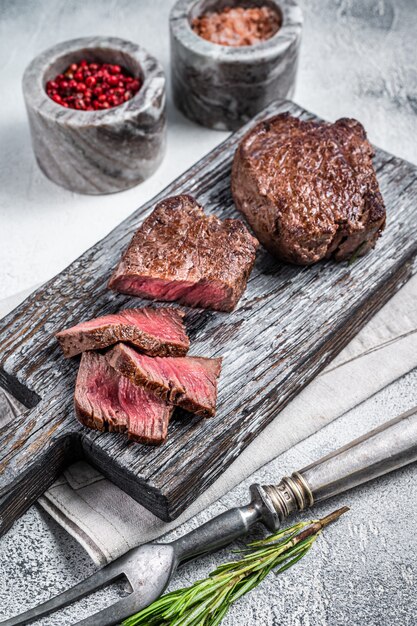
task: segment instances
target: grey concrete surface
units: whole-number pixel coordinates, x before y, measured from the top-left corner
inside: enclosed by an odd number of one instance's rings
[[[1,0],[0,7],[1,98],[0,103],[0,298],[51,276],[223,138],[226,134],[202,129],[184,119],[169,103],[168,154],[162,166],[151,179],[138,188],[107,198],[80,197],[55,186],[42,175],[34,162],[20,89],[21,74],[29,59],[48,46],[71,37],[98,34],[120,36],[140,42],[168,68],[167,22],[171,0],[67,0],[21,1]],[[238,603],[224,621],[225,626],[251,625],[292,626],[414,626],[417,622],[417,533],[417,469],[415,464],[314,509],[316,516],[342,504],[351,505],[351,513],[327,531],[304,561],[280,577],[271,574],[261,587]],[[415,38],[417,6],[414,0],[300,0],[305,19],[296,101],[329,120],[344,116],[355,116],[365,125],[373,142],[401,156],[417,163],[417,76]],[[78,581],[94,570],[93,564],[74,541],[34,506],[0,542],[0,619],[15,614]],[[413,372],[275,460],[187,524],[171,534],[173,538],[228,507],[246,500],[248,486],[252,481],[271,482],[416,404],[417,370]],[[202,577],[231,554],[227,550],[184,567],[173,580],[172,589]],[[99,592],[92,600],[40,624],[67,626],[112,600],[108,593]]]

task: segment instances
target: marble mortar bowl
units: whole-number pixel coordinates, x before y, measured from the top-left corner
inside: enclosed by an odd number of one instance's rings
[[[303,19],[301,10],[294,0],[178,0],[171,11],[170,20],[171,54],[171,72],[174,100],[177,107],[190,119],[206,127],[222,130],[235,130],[248,121],[272,101],[279,98],[291,98],[294,91]],[[191,28],[192,20],[208,12],[220,10],[228,6],[269,6],[280,15],[281,27],[273,37],[258,44],[238,47],[224,46],[212,43],[198,36]]]
[[[23,78],[23,92],[29,119],[33,147],[39,167],[52,181],[72,191],[88,194],[105,194],[127,189],[145,180],[156,170],[163,158],[166,143],[165,88],[165,76],[160,63],[145,50],[134,43],[116,38],[95,37],[76,39],[59,44],[43,52],[28,65]],[[142,85],[138,93],[130,100],[119,106],[105,110],[83,111],[62,107],[47,96],[45,89],[46,83],[73,63],[82,60],[119,64],[141,79]]]

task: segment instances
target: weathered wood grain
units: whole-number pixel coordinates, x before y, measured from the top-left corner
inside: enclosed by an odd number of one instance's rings
[[[170,194],[186,192],[194,195],[208,209],[221,217],[237,215],[230,194],[230,168],[235,146],[244,132],[243,128],[199,162],[149,203],[140,209],[64,271],[30,297],[4,320],[0,333],[0,383],[30,408],[26,415],[0,431],[0,532],[4,532],[12,522],[56,477],[66,463],[82,455],[117,484],[160,517],[167,520],[176,516],[207,488],[277,414],[348,342],[383,304],[402,286],[415,270],[417,218],[417,167],[377,149],[375,164],[388,211],[388,226],[374,252],[350,265],[327,262],[306,268],[282,265],[264,251],[260,251],[245,294],[236,311],[230,314],[187,309],[186,323],[192,342],[191,354],[224,357],[217,416],[208,420],[182,415],[175,416],[170,425],[168,442],[161,448],[151,448],[128,442],[123,435],[98,433],[84,429],[75,419],[72,408],[72,396],[78,360],[64,360],[52,334],[63,327],[97,315],[112,312],[124,305],[142,304],[140,300],[114,294],[107,290],[106,283],[132,233],[158,200]],[[305,119],[314,117],[293,103],[277,102],[266,109],[258,119],[286,110]]]

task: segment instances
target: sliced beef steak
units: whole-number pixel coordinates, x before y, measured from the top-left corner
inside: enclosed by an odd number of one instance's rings
[[[147,298],[168,301],[177,301],[190,306],[229,311],[233,309],[244,291],[255,260],[258,243],[240,220],[232,219],[221,220],[214,216],[206,216],[201,207],[191,196],[182,195],[164,199],[138,229],[109,283],[110,288],[120,292]]]
[[[308,265],[331,256],[341,260],[364,254],[374,246],[385,224],[386,214],[372,162],[373,150],[360,123],[353,119],[340,119],[334,124],[305,121],[282,114],[258,124],[244,136],[235,154],[232,172],[232,192],[237,207],[243,213],[262,244],[279,259],[301,265]]]
[[[152,391],[168,402],[181,407],[191,412],[204,417],[210,417],[215,415],[217,395],[217,381],[221,368],[221,358],[185,357],[181,358],[171,357],[148,357],[123,344],[118,344],[106,355],[110,363],[120,374],[130,379],[134,384]]]
[[[166,356],[170,355],[181,356],[187,353],[189,346],[189,340],[184,329],[182,312],[173,308],[149,308],[127,309],[116,314],[104,316],[84,322],[55,334],[67,358],[88,350],[101,349],[121,341],[125,341],[133,344],[143,352],[152,356]]]
[[[105,431],[127,432],[130,439],[146,444],[160,444],[166,439],[168,424],[173,408],[158,396],[143,387],[139,387],[133,384],[126,378],[117,373],[109,364],[105,356],[92,352],[84,352],[82,356],[75,389],[75,410],[79,421],[89,428]]]

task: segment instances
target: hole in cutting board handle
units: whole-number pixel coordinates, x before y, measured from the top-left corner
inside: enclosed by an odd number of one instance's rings
[[[32,409],[40,402],[41,398],[37,393],[27,387],[16,378],[16,377],[9,374],[2,368],[0,368],[0,393],[2,389],[12,396],[12,401],[13,399],[23,406],[22,412],[25,409]]]

